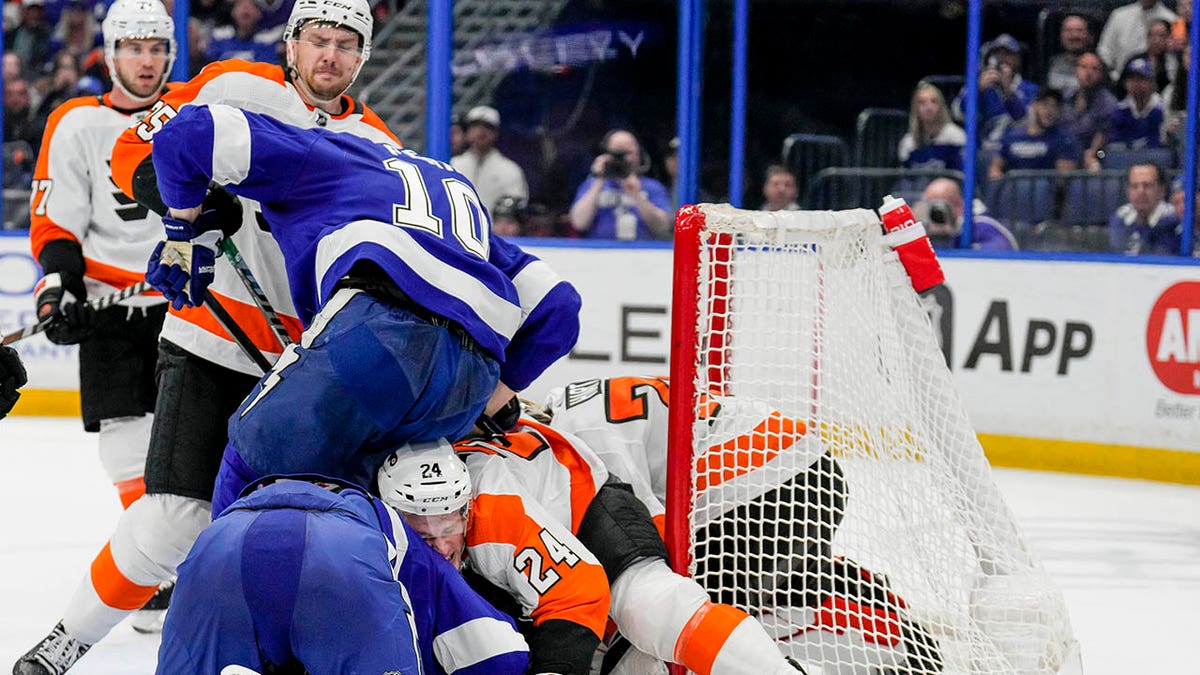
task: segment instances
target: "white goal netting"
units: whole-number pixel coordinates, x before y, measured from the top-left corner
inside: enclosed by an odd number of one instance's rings
[[[683,209],[678,222],[672,410],[690,410],[690,419],[673,418],[672,467],[688,474],[679,484],[688,508],[672,511],[686,537],[672,553],[685,552],[689,572],[716,596],[758,616],[789,654],[813,673],[1060,673],[1074,661],[1074,642],[1063,598],[1028,549],[991,476],[990,469],[957,394],[930,321],[900,262],[881,242],[881,225],[873,211],[764,213],[705,205]]]

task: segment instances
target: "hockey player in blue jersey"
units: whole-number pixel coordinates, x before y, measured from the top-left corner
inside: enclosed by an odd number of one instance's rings
[[[156,672],[165,675],[214,675],[235,664],[261,672],[281,672],[302,667],[309,673],[412,673],[464,675],[522,674],[528,666],[528,646],[511,621],[471,589],[458,571],[424,542],[389,506],[353,486],[319,477],[277,476],[259,480],[204,531],[180,567],[178,582],[164,628]]]
[[[397,147],[318,129],[299,129],[254,113],[216,105],[187,107],[156,135],[153,156],[160,194],[172,213],[164,219],[168,238],[152,257],[147,278],[176,305],[201,305],[212,271],[219,231],[198,209],[210,180],[258,202],[283,252],[295,307],[307,328],[299,344],[288,348],[230,419],[229,438],[214,493],[214,514],[230,503],[243,486],[268,473],[321,473],[368,486],[387,451],[406,442],[465,435],[485,408],[496,410],[572,347],[578,335],[579,294],[542,262],[490,232],[490,219],[471,184],[450,166]]]

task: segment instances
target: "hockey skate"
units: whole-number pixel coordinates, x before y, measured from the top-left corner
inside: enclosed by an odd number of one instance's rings
[[[175,582],[170,581],[163,584],[143,607],[134,612],[129,621],[132,628],[138,633],[147,634],[161,633],[165,619],[166,612],[169,606]]]
[[[70,668],[90,649],[91,645],[83,643],[71,636],[60,621],[49,634],[28,652],[18,660],[13,669],[13,675],[62,675]]]

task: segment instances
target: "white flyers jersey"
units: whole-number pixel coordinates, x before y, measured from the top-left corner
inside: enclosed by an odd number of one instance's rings
[[[141,119],[147,111],[129,112],[115,109],[106,95],[72,98],[56,108],[48,119],[32,183],[30,240],[33,255],[37,259],[48,242],[65,239],[80,243],[85,261],[85,284],[89,298],[107,295],[143,280],[147,261],[155,246],[164,236],[160,217],[121,192],[113,181],[110,160],[113,143],[129,125]],[[165,302],[161,295],[155,293],[128,298],[122,304],[133,306],[149,306]]]
[[[669,384],[666,377],[623,377],[577,382],[551,392],[546,404],[553,416],[552,427],[578,436],[600,457],[612,475],[631,485],[636,496],[646,505],[661,533],[664,529],[668,455],[668,422]],[[702,524],[708,502],[735,505],[757,496],[802,471],[824,454],[816,434],[808,434],[805,422],[784,416],[762,401],[704,394],[700,400],[701,414],[694,434],[707,440],[708,448],[696,459],[694,485],[696,524]]]
[[[603,636],[610,604],[609,586],[603,568],[593,555],[575,538],[569,527],[551,514],[548,507],[526,492],[516,472],[523,468],[496,454],[472,451],[461,453],[474,484],[467,540],[466,564],[490,582],[511,594],[536,626],[550,619],[567,621],[589,628],[598,638]]]
[[[530,419],[522,418],[516,428],[497,439],[470,439],[455,443],[455,449],[464,459],[475,454],[493,456],[509,462],[512,473],[521,484],[522,490],[545,507],[556,520],[569,528],[572,533],[577,532],[585,512],[600,488],[608,479],[609,474],[602,460],[584,442],[568,433],[548,427]]]
[[[193,79],[169,92],[142,122],[124,132],[114,149],[114,179],[126,194],[133,195],[133,174],[143,162],[149,162],[153,136],[185,105],[223,104],[263,114],[298,127],[321,127],[332,131],[350,133],[378,142],[399,143],[375,113],[358,102],[343,95],[344,114],[334,116],[306,105],[278,65],[229,60],[212,63]],[[303,328],[293,305],[281,251],[269,231],[257,203],[243,198],[243,223],[232,239],[269,301],[280,316],[292,340],[297,341]],[[172,310],[164,323],[162,337],[207,360],[244,373],[257,375],[262,373],[228,336],[205,307]],[[273,361],[283,349],[229,261],[221,257],[210,291],[245,331],[259,349]]]

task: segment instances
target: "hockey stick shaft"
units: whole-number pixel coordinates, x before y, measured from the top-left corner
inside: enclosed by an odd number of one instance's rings
[[[270,328],[283,348],[291,343],[291,339],[277,312],[273,307],[231,238],[227,236],[220,245],[221,250],[234,269],[255,304],[263,314]]]
[[[126,299],[143,293],[152,288],[149,283],[142,281],[114,293],[89,300],[87,304],[97,311],[106,309]],[[13,332],[0,337],[0,344],[7,345],[44,332],[53,321],[48,319],[19,329]]]
[[[210,291],[204,291],[204,304],[227,332],[246,355],[256,365],[265,372],[270,372],[271,364],[250,338],[229,313]]]
[[[205,291],[204,298],[204,304],[222,326],[229,334],[247,356],[265,373],[271,370],[272,364],[230,314],[210,292]]]

